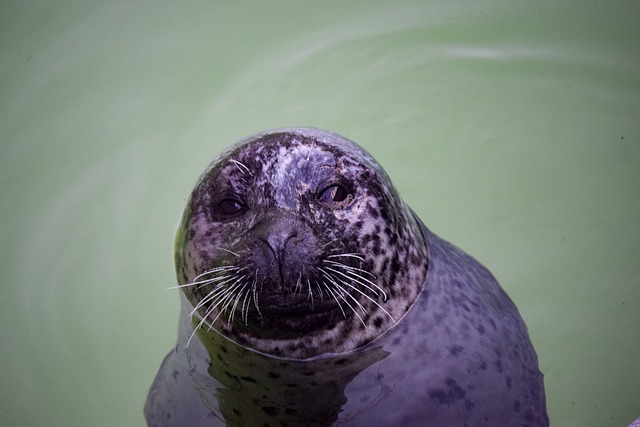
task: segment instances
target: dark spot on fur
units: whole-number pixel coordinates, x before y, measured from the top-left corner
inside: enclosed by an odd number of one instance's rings
[[[380,317],[375,318],[373,322],[373,323],[376,328],[380,328],[382,325],[384,320],[383,318],[379,316]]]
[[[267,374],[269,378],[275,379],[280,378],[281,375],[279,373],[269,372]]]
[[[464,399],[466,395],[465,390],[457,384],[455,380],[451,378],[447,378],[445,381],[446,389],[434,389],[429,392],[429,397],[433,400],[437,401],[439,404],[443,404],[449,406],[453,405],[459,400]]]
[[[535,416],[530,409],[524,414],[524,416],[526,420],[531,422],[531,421],[535,420],[536,417]]]
[[[229,377],[236,380],[239,380],[239,378],[231,373],[232,372],[226,371],[225,370],[225,374]]]
[[[451,356],[458,356],[464,349],[464,347],[457,345],[455,345],[449,348],[449,350]]]
[[[266,414],[273,417],[277,416],[279,412],[278,408],[274,407],[267,406],[261,408]]]
[[[239,377],[243,380],[247,382],[253,383],[257,383],[256,379],[252,377],[242,376],[244,377]]]

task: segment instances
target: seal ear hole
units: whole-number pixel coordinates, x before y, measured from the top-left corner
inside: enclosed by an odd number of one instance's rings
[[[318,194],[318,199],[326,204],[334,207],[343,208],[348,206],[353,202],[355,198],[351,190],[344,185],[336,183],[323,188]]]

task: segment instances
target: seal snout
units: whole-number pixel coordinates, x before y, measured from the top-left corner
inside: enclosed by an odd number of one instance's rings
[[[271,294],[287,295],[301,286],[301,281],[311,273],[311,268],[317,261],[317,239],[310,228],[287,212],[280,210],[264,219],[252,230],[258,250],[254,251],[250,256],[255,268],[257,276],[262,284],[262,291]]]

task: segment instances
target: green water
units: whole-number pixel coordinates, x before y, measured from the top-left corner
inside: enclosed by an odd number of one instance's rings
[[[172,237],[190,188],[207,163],[226,146],[254,132],[273,127],[308,125],[339,132],[366,147],[386,168],[403,195],[432,230],[471,253],[491,269],[520,308],[545,373],[549,415],[555,426],[622,426],[640,415],[640,49],[640,2],[534,1],[271,2],[153,1],[92,2],[3,1],[0,5],[0,360],[0,424],[10,426],[141,426],[144,397],[163,357],[175,342],[179,301],[173,286]]]

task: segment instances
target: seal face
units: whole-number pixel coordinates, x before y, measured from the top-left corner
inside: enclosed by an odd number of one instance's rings
[[[240,345],[270,355],[302,359],[329,353],[341,353],[361,347],[379,336],[401,319],[413,304],[424,286],[428,268],[427,246],[420,222],[399,197],[388,176],[372,157],[356,144],[334,134],[309,128],[275,130],[255,135],[237,144],[212,163],[199,179],[187,204],[176,238],[176,265],[179,285],[194,308],[190,315],[196,318],[197,328],[211,328]]]

